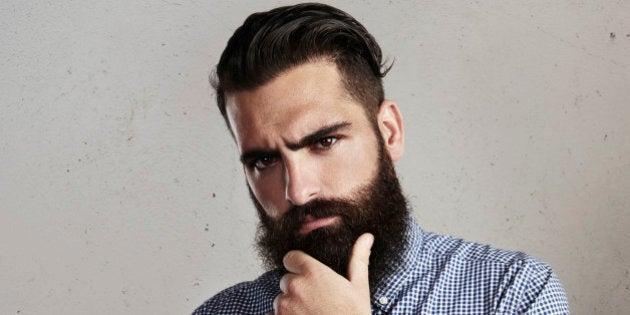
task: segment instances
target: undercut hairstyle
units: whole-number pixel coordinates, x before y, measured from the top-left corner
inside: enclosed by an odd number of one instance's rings
[[[375,124],[376,113],[384,98],[382,79],[391,67],[383,63],[381,49],[371,34],[357,21],[347,13],[331,6],[314,3],[307,3],[281,7],[265,12],[255,13],[249,16],[230,38],[211,79],[211,83],[216,92],[217,105],[229,128],[230,126],[226,112],[226,95],[235,92],[251,90],[264,85],[291,68],[310,62],[323,60],[335,63],[341,76],[345,88],[352,98],[363,106],[369,119]]]

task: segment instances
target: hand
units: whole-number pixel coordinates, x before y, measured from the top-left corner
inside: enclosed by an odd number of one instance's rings
[[[285,267],[289,272],[281,278],[280,285],[281,293],[273,302],[276,315],[295,314],[342,314],[346,315],[353,314],[371,314],[371,309],[368,270],[370,252],[374,239],[373,235],[366,233],[359,237],[353,246],[348,268],[348,280],[322,263],[301,251],[291,251],[286,254],[283,261]]]

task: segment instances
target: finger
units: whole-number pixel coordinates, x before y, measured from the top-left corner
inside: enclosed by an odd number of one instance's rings
[[[280,298],[281,299],[286,299],[286,296],[283,294],[278,294],[273,301],[273,314],[275,314],[279,313]]]
[[[301,251],[296,250],[292,250],[285,255],[283,259],[283,264],[288,271],[295,274],[303,275],[307,273],[313,268],[319,265],[323,265],[323,264],[307,254]]]
[[[293,304],[291,300],[292,300],[290,296],[286,294],[280,293],[280,294],[276,296],[273,302],[273,314],[277,315],[286,314],[296,314],[296,311],[292,309]]]
[[[297,277],[297,275],[290,273],[286,273],[281,279],[279,284],[280,288],[281,291],[286,294],[289,294],[290,282],[295,281]]]
[[[362,287],[369,288],[369,258],[374,240],[374,236],[369,233],[365,233],[358,238],[353,247],[348,268],[348,280],[354,284]]]

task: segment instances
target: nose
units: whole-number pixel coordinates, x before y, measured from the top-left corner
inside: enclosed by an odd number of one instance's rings
[[[311,162],[305,161],[304,157],[294,157],[290,158],[286,158],[284,163],[285,173],[285,196],[286,200],[293,205],[303,205],[316,198],[320,191],[320,186],[317,168],[315,163]]]

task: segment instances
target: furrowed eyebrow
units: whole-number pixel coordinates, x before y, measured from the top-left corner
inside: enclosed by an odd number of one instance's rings
[[[343,129],[347,128],[351,126],[351,122],[342,122],[327,126],[326,126],[304,137],[295,143],[287,143],[286,146],[291,150],[295,151],[300,149],[314,144],[318,142],[321,138],[325,137],[330,134]]]
[[[321,128],[310,134],[302,138],[297,143],[287,143],[287,146],[290,150],[295,151],[314,144],[326,136],[337,131],[347,128],[351,126],[351,122],[340,122]],[[241,163],[246,164],[251,161],[264,157],[279,157],[280,155],[278,150],[254,149],[245,151],[241,154],[240,159]]]

